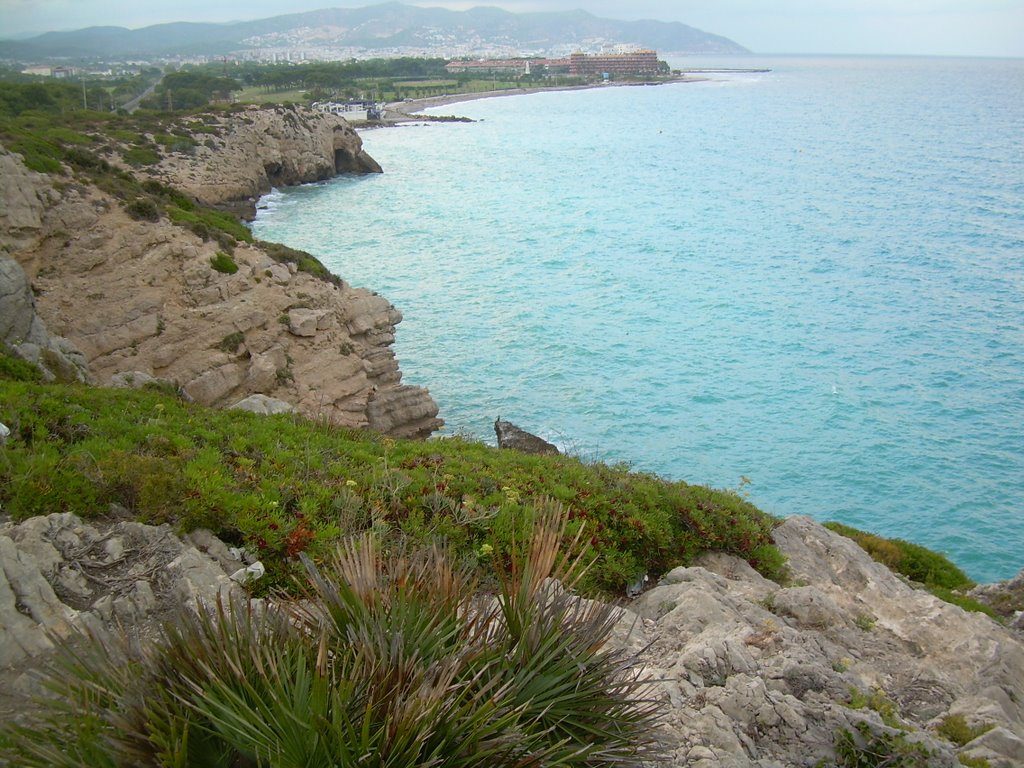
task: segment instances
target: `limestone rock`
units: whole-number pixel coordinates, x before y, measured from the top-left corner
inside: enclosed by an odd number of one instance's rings
[[[220,596],[241,595],[226,574],[247,566],[229,553],[222,543],[215,557],[195,545],[207,543],[198,531],[190,542],[181,540],[167,526],[157,527],[131,522],[87,524],[72,514],[53,514],[0,526],[0,718],[10,714],[10,709],[25,704],[17,694],[15,681],[40,658],[54,649],[53,638],[73,638],[79,632],[103,633],[129,631],[142,635],[156,627],[160,616],[183,600],[195,605],[212,603]]]
[[[254,394],[230,406],[231,409],[240,410],[263,415],[269,415],[295,412],[295,407],[284,401],[261,394]]]
[[[121,385],[153,379],[181,384],[180,396],[205,405],[226,406],[258,393],[294,405],[298,413],[352,428],[374,428],[396,436],[427,436],[443,423],[427,390],[403,384],[392,346],[401,314],[384,298],[340,281],[327,281],[298,270],[294,263],[279,263],[258,245],[239,244],[232,256],[240,270],[230,276],[213,270],[210,261],[219,247],[168,221],[135,221],[126,215],[120,203],[95,187],[77,184],[55,189],[45,175],[29,172],[15,155],[0,151],[0,223],[10,222],[8,230],[0,226],[0,248],[6,248],[16,261],[0,257],[6,271],[21,281],[16,292],[0,286],[0,328],[17,342],[17,354],[47,364],[50,378],[80,378],[86,369],[96,383]],[[270,185],[325,179],[356,162],[370,168],[356,133],[339,117],[277,107],[216,116],[211,128],[217,149],[199,145],[193,154],[169,153],[164,162],[145,171],[211,204],[221,205],[265,191]],[[40,292],[34,305],[40,322],[24,320],[33,301],[28,280]],[[65,339],[35,333],[44,325]],[[17,299],[17,312],[7,305]]]
[[[774,536],[800,586],[784,588],[765,579],[736,558],[718,554],[703,555],[698,565],[674,569],[628,607],[644,620],[642,657],[652,678],[659,681],[666,716],[665,739],[670,748],[669,766],[807,766],[834,764],[835,737],[844,730],[855,733],[859,722],[878,734],[894,732],[871,707],[850,708],[851,688],[889,703],[907,729],[906,739],[923,743],[933,754],[927,765],[955,767],[958,753],[987,758],[993,766],[1022,765],[1019,750],[1024,741],[1024,645],[1019,638],[984,615],[967,613],[907,584],[851,542],[806,518],[792,518],[776,529]],[[942,740],[934,729],[949,714],[963,714],[971,725],[995,725],[989,734],[961,748]]]
[[[86,381],[88,376],[84,357],[67,340],[51,334],[42,318],[37,313],[35,300],[28,279],[19,263],[0,252],[0,347],[29,362],[38,366],[47,380],[70,381]]]
[[[213,205],[236,204],[239,210],[250,217],[255,214],[255,199],[273,188],[328,179],[340,173],[366,174],[382,172],[380,166],[363,150],[360,137],[343,118],[299,107],[280,106],[271,108],[252,107],[237,115],[226,116],[208,126],[220,134],[209,147],[205,142],[196,147],[192,155],[170,155],[150,170],[151,174],[193,194],[202,202]]]
[[[511,449],[530,454],[558,454],[559,450],[555,446],[539,437],[530,433],[507,421],[503,421],[499,418],[494,422],[494,427],[497,438],[498,447]]]

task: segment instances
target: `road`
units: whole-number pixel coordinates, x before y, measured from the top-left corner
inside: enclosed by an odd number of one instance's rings
[[[145,91],[124,104],[122,108],[131,113],[138,109],[140,102],[153,93],[159,83],[161,82],[162,78],[155,80]]]

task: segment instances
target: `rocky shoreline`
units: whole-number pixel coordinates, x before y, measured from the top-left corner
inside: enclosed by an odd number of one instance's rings
[[[27,169],[18,156],[0,149],[0,261],[3,265],[1,295],[9,300],[0,342],[36,363],[45,358],[64,371],[58,378],[89,378],[99,384],[143,382],[154,379],[172,383],[201,405],[228,406],[258,394],[286,402],[299,413],[349,427],[374,429],[398,437],[425,437],[441,426],[437,406],[425,388],[405,385],[392,346],[401,314],[385,297],[304,271],[266,244],[240,242],[229,257],[217,240],[202,237],[166,218],[134,217],[108,193],[91,184],[65,182]],[[138,175],[178,190],[209,206],[255,208],[256,198],[274,185],[309,182],[348,172],[380,172],[351,127],[339,118],[296,108],[249,109],[215,117],[191,152],[170,153],[157,164],[133,171]]]

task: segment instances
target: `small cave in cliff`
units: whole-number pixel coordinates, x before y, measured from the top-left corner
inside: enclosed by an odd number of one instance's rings
[[[355,156],[352,152],[345,148],[337,148],[334,153],[334,162],[336,173],[347,173],[360,171],[359,165]]]
[[[287,180],[284,177],[282,164],[277,162],[265,163],[264,168],[266,175],[271,187],[281,186],[287,184]]]

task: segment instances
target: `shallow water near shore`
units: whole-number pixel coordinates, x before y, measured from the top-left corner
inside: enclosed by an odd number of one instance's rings
[[[1010,577],[1024,560],[1024,60],[833,58],[677,60],[675,66],[770,66],[771,74],[720,76],[714,82],[539,94],[445,106],[434,112],[464,114],[481,122],[407,127],[364,133],[365,146],[387,172],[273,193],[253,225],[258,236],[311,251],[346,280],[382,292],[405,313],[396,347],[407,382],[429,386],[451,430],[493,441],[492,422],[499,415],[579,453],[673,478],[741,490],[766,511],[841,521],[946,551],[978,581]]]

